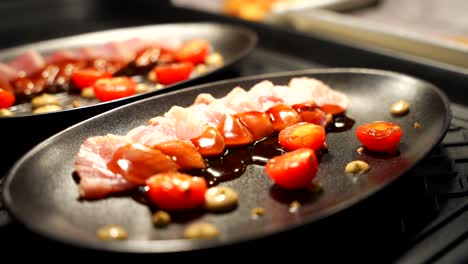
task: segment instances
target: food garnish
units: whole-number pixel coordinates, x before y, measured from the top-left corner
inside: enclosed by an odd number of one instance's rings
[[[208,189],[205,194],[205,204],[204,206],[208,211],[219,212],[229,211],[237,207],[238,201],[238,195],[236,191],[229,187],[225,186],[216,186]]]
[[[197,222],[189,225],[185,228],[184,233],[184,237],[188,239],[212,239],[217,237],[221,234],[219,230],[214,224],[206,222]]]
[[[170,214],[162,210],[157,210],[152,216],[152,222],[155,227],[164,227],[168,225],[171,221],[171,218]]]
[[[407,101],[403,100],[400,100],[392,104],[390,109],[392,114],[396,116],[400,116],[404,115],[408,113],[410,109],[410,105]]]
[[[128,234],[125,228],[121,226],[117,225],[107,225],[99,228],[96,233],[98,238],[102,240],[123,240],[127,239],[128,235]]]
[[[345,172],[351,174],[362,174],[366,173],[369,169],[369,167],[368,163],[365,162],[360,160],[356,160],[348,163],[345,167]]]

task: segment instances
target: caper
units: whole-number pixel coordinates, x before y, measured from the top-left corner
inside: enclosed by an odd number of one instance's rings
[[[39,107],[33,110],[33,113],[36,114],[46,113],[58,111],[62,110],[62,107],[58,105],[46,105]]]
[[[154,71],[150,71],[147,76],[149,80],[155,82],[156,80],[156,75]]]
[[[223,58],[221,54],[217,52],[216,52],[207,56],[206,61],[205,61],[207,65],[215,67],[218,67],[223,65]]]
[[[147,85],[143,83],[140,83],[136,85],[136,93],[144,93],[148,91],[149,90],[148,85]]]
[[[206,65],[204,64],[199,64],[195,67],[194,71],[197,75],[201,75],[207,72],[208,69]]]
[[[394,115],[399,115],[397,116],[403,115],[409,112],[410,106],[410,105],[407,101],[403,100],[400,100],[392,104],[391,109],[391,113]]]
[[[366,173],[369,169],[369,167],[368,163],[365,162],[360,160],[356,160],[351,162],[350,162],[346,165],[345,170],[345,172],[352,174],[362,174]]]
[[[165,87],[163,84],[158,83],[156,84],[153,86],[152,85],[152,90],[157,90],[161,89]]]
[[[357,148],[357,150],[356,150],[358,154],[360,154],[364,153],[365,150],[364,147],[360,146],[362,147]]]
[[[251,210],[251,217],[254,219],[256,219],[264,215],[265,211],[265,209],[261,207],[256,207]]]
[[[81,102],[77,100],[73,100],[72,103],[72,107],[76,108],[81,106]]]
[[[291,202],[291,203],[289,207],[289,212],[294,213],[298,211],[301,205],[298,201],[295,201]]]
[[[81,96],[85,98],[91,99],[95,98],[94,89],[91,87],[88,87],[84,88],[81,92]]]
[[[171,222],[171,218],[169,214],[167,212],[160,210],[159,210],[152,215],[152,221],[154,226],[159,227],[163,227],[167,225]]]
[[[11,111],[7,108],[1,108],[0,111],[0,117],[12,116],[14,115],[12,111]]]
[[[37,108],[48,105],[59,105],[59,103],[56,96],[51,94],[44,93],[44,94],[34,97],[31,102],[33,108]]]
[[[228,211],[233,209],[237,206],[238,200],[238,195],[234,189],[224,186],[215,186],[217,187],[212,187],[207,190],[205,194],[205,203],[204,205],[207,210],[217,212]]]
[[[214,224],[206,222],[199,222],[191,224],[185,228],[184,233],[184,237],[188,239],[204,239],[215,238],[219,236],[220,235],[220,231],[219,230]]]
[[[127,238],[128,236],[127,231],[122,226],[112,225],[101,226],[97,231],[97,236],[99,239],[106,240],[123,240]]]

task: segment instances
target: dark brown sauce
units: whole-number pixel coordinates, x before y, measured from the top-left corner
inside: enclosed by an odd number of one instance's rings
[[[229,181],[240,177],[245,171],[248,165],[254,164],[261,165],[265,165],[268,160],[285,152],[279,144],[276,136],[273,137],[262,139],[247,147],[228,148],[222,156],[206,159],[207,169],[191,171],[190,174],[204,177],[206,179],[209,186],[214,186],[221,182]]]
[[[222,182],[233,180],[243,175],[248,165],[254,164],[263,166],[273,157],[286,153],[286,152],[280,145],[276,135],[271,137],[265,138],[255,142],[250,146],[226,149],[223,155],[216,157],[206,159],[207,169],[189,171],[186,173],[196,176],[200,176],[205,178],[209,187],[214,186]],[[327,128],[327,132],[343,132],[352,128],[355,122],[354,119],[341,115],[334,118],[333,123]],[[123,193],[124,196],[128,195],[138,202],[150,206],[153,212],[157,209],[149,202],[147,195],[147,186],[140,186],[131,191]],[[78,175],[75,171],[72,175],[75,182],[78,184],[80,179]],[[318,158],[328,152],[326,148],[318,153]],[[279,191],[275,192],[279,198],[281,195]],[[199,216],[199,212],[193,214]]]
[[[209,186],[214,186],[222,182],[233,180],[241,176],[245,171],[248,165],[254,164],[259,165],[265,165],[269,159],[287,152],[279,145],[277,136],[270,137],[260,140],[251,145],[246,147],[230,148],[226,149],[225,153],[219,157],[217,157],[206,159],[207,169],[194,171],[190,171],[189,174],[194,175],[201,176],[206,179]],[[333,118],[333,122],[327,128],[327,132],[343,132],[352,128],[355,122],[354,120],[344,115],[339,115]],[[319,153],[319,156],[324,154],[327,150],[324,150]]]
[[[327,132],[343,132],[351,129],[355,123],[355,120],[352,119],[343,114],[338,115],[334,116],[333,121],[326,129]]]

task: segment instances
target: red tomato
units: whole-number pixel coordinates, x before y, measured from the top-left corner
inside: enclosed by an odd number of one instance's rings
[[[297,111],[292,108],[292,107],[285,104],[278,104],[268,109],[266,112],[269,116],[272,124],[275,131],[280,131],[285,128],[289,126],[297,123],[301,121],[301,117]]]
[[[224,151],[225,145],[224,138],[216,128],[212,127],[207,127],[203,133],[199,136],[195,138],[191,139],[191,141],[194,145],[200,154],[205,157],[216,156],[221,155]]]
[[[15,95],[1,88],[0,89],[0,108],[8,108],[13,105],[14,101],[15,103]]]
[[[139,184],[144,184],[146,179],[157,173],[169,171],[175,171],[179,169],[179,166],[166,154],[158,150],[150,148],[138,143],[129,144],[119,148],[114,154],[112,158],[107,165],[110,170],[121,175],[129,181]]]
[[[182,62],[178,63],[173,63],[165,65],[156,66],[153,70],[158,82],[162,84],[167,85],[171,84],[185,80],[189,78],[193,70],[194,66],[191,62]]]
[[[181,170],[202,169],[206,168],[205,161],[201,155],[193,145],[185,141],[181,140],[171,140],[155,145],[154,148],[159,150],[170,157],[179,165]]]
[[[253,111],[246,112],[238,113],[236,115],[247,128],[251,133],[254,141],[256,141],[272,135],[275,131],[274,132],[273,126],[267,114],[263,112]]]
[[[265,173],[279,186],[286,189],[299,189],[307,187],[315,177],[318,171],[318,162],[314,150],[307,148],[301,148],[270,159],[265,166]]]
[[[312,101],[293,105],[292,107],[300,114],[302,121],[315,124],[318,125],[327,126],[332,120],[331,121],[332,116],[328,115],[323,111],[317,107],[317,105]]]
[[[190,62],[194,64],[204,63],[209,51],[210,46],[208,41],[201,39],[196,39],[185,42],[182,47],[175,52],[175,56],[176,60],[183,62]]]
[[[365,124],[361,124],[356,130],[356,135],[358,139],[363,145],[366,149],[377,152],[383,152],[392,153],[396,151],[400,140],[402,135],[402,130],[397,124],[383,121],[376,121],[376,122]]]
[[[320,107],[321,110],[328,114],[336,115],[341,114],[345,112],[345,109],[337,105],[325,104]]]
[[[81,89],[92,86],[98,79],[104,78],[108,78],[112,76],[112,74],[108,72],[96,70],[94,69],[77,69],[79,70],[75,70],[72,74],[72,80],[74,84],[77,88]]]
[[[220,121],[217,128],[221,135],[223,136],[226,147],[235,147],[247,145],[253,142],[253,138],[252,135],[245,125],[241,122],[239,118],[234,115],[226,114]]]
[[[325,130],[323,126],[305,122],[300,122],[284,129],[279,133],[278,138],[280,145],[289,151],[301,148],[309,148],[314,150],[318,150],[322,148],[325,142],[326,136]]]
[[[181,210],[192,209],[203,205],[205,201],[205,193],[207,189],[207,184],[204,178],[191,176],[190,175],[178,172],[168,172],[157,174],[146,180],[146,183],[149,188],[147,193],[150,200],[161,209],[168,210]]]
[[[126,77],[115,77],[113,78],[103,78],[96,81],[93,86],[94,92],[96,97],[101,101],[108,101],[130,96],[136,93],[136,83],[133,79]]]

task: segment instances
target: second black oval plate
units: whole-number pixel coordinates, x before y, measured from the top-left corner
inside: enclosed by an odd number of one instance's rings
[[[0,117],[0,127],[10,128],[3,131],[3,137],[10,139],[0,142],[0,148],[11,150],[9,155],[6,155],[4,162],[0,165],[0,174],[4,173],[20,156],[44,139],[74,124],[103,112],[130,102],[191,85],[206,82],[208,78],[214,74],[227,69],[250,53],[255,47],[257,43],[257,34],[250,29],[225,23],[205,22],[196,22],[192,23],[176,23],[151,25],[114,29],[48,40],[15,47],[0,51],[0,61],[5,62],[21,54],[28,49],[32,49],[42,54],[46,54],[60,49],[73,49],[88,46],[96,46],[111,41],[121,41],[133,38],[150,39],[164,39],[164,37],[179,39],[183,41],[195,38],[204,38],[212,45],[214,51],[218,52],[223,56],[224,62],[222,66],[190,79],[167,86],[161,89],[124,98],[82,107],[65,109],[61,111],[41,114],[25,114],[9,117]]]
[[[28,228],[46,237],[79,247],[118,252],[147,253],[191,251],[216,247],[259,238],[313,223],[350,207],[379,191],[406,173],[429,153],[442,139],[448,128],[451,116],[447,98],[438,88],[426,82],[402,74],[366,69],[328,69],[281,73],[228,80],[189,88],[150,98],[115,109],[80,123],[44,141],[18,161],[8,175],[4,187],[4,199],[7,207],[14,216]],[[352,101],[346,115],[356,120],[356,124],[349,131],[329,134],[326,140],[330,151],[322,157],[317,178],[322,187],[322,192],[297,195],[283,192],[273,185],[261,166],[251,165],[240,178],[220,184],[233,187],[240,195],[238,208],[232,212],[221,214],[206,213],[170,224],[166,229],[156,229],[151,222],[151,213],[148,207],[128,197],[115,197],[94,201],[78,201],[78,186],[72,178],[74,158],[80,146],[87,137],[109,133],[123,134],[135,127],[146,123],[149,118],[164,113],[173,105],[189,106],[199,93],[210,93],[216,97],[222,97],[237,85],[247,89],[263,80],[270,80],[276,84],[287,84],[291,77],[312,76],[348,95]],[[359,123],[385,120],[399,123],[403,130],[403,136],[399,146],[400,154],[389,158],[374,157],[364,154],[358,154],[356,150],[360,145],[355,136],[355,129]],[[220,238],[209,240],[184,240],[183,233],[185,226],[196,221],[207,221],[216,224],[221,232]],[[113,242],[99,240],[96,236],[97,228],[106,224],[123,225],[129,232],[129,240]],[[345,164],[356,159],[363,160],[369,163],[371,169],[367,174],[356,177],[344,173]],[[411,111],[403,117],[392,117],[389,108],[391,104],[401,98],[411,103]],[[257,219],[252,219],[251,210],[255,207],[265,208],[265,214]],[[290,213],[289,206],[293,200],[298,200],[303,204],[296,213]],[[422,126],[413,128],[416,121]]]

